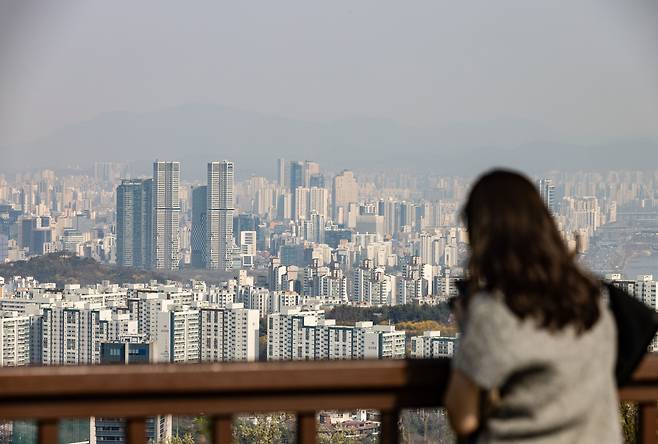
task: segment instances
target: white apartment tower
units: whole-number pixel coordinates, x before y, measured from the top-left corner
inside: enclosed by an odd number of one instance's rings
[[[207,249],[206,268],[216,270],[228,270],[232,268],[233,230],[234,196],[234,163],[229,161],[214,161],[207,164]]]
[[[180,206],[179,196],[180,180],[180,162],[155,161],[153,167],[153,268],[164,270],[177,270],[179,266],[179,240]]]
[[[259,310],[246,309],[242,304],[235,303],[226,308],[208,306],[199,308],[200,320],[199,324],[200,330],[200,358],[201,362],[254,361],[258,359],[259,335]]]
[[[75,303],[75,304],[61,303],[45,307],[41,319],[42,342],[41,365],[84,365],[100,363],[100,343],[108,340],[109,320],[111,320],[111,310],[101,308],[100,304]]]
[[[381,325],[373,326],[372,322],[358,322],[353,326],[344,326],[336,325],[334,320],[324,319],[324,311],[314,310],[302,310],[298,307],[285,307],[278,313],[268,315],[268,341],[267,356],[268,360],[371,359],[400,359],[405,357],[405,331],[396,331],[395,326]]]
[[[25,315],[20,315],[15,312],[0,312],[0,367],[9,366],[25,366],[30,364],[30,317]]]
[[[155,342],[155,356],[156,362],[169,362],[174,363],[195,362],[199,362],[199,341],[200,337],[199,322],[199,311],[186,306],[173,306],[167,311],[162,311],[158,313],[157,327],[157,336]]]
[[[456,349],[458,341],[458,336],[441,336],[441,331],[425,331],[422,336],[415,336],[411,338],[411,357],[419,359],[433,359],[443,357],[443,358],[452,357]]]
[[[658,311],[658,303],[657,299],[658,291],[658,282],[653,279],[653,275],[638,275],[635,281],[634,288],[634,293],[635,297],[654,310]]]

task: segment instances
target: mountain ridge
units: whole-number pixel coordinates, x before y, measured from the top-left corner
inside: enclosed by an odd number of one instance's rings
[[[35,142],[4,148],[0,170],[8,171],[25,169],[26,164],[36,168],[62,168],[75,164],[88,168],[96,161],[119,161],[129,159],[137,173],[148,173],[152,161],[156,158],[178,160],[183,163],[182,172],[184,178],[203,178],[205,161],[216,159],[230,159],[235,161],[239,175],[274,175],[276,158],[316,160],[329,170],[354,169],[415,171],[419,173],[470,174],[495,166],[507,166],[535,172],[557,169],[607,169],[618,168],[647,169],[647,157],[658,151],[658,139],[647,138],[627,139],[601,144],[582,144],[566,143],[553,131],[529,120],[519,119],[457,125],[439,129],[405,126],[387,118],[354,117],[328,121],[311,121],[208,104],[188,104],[152,112],[115,111],[102,113],[90,119],[61,128]]]

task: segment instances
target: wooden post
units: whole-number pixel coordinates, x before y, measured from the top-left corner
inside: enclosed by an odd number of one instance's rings
[[[399,437],[399,410],[392,410],[390,411],[382,411],[381,416],[380,439],[380,443],[385,444],[397,444],[400,442]]]
[[[639,419],[637,440],[639,444],[658,444],[656,424],[657,418],[657,407],[656,400],[652,402],[639,403],[638,419]]]
[[[59,438],[58,421],[53,419],[49,419],[47,420],[42,420],[38,422],[38,426],[37,437],[38,444],[59,444]]]
[[[212,433],[212,444],[232,444],[232,417],[229,415],[223,415],[221,416],[217,416],[212,418],[212,423],[211,427]]]
[[[316,444],[318,440],[317,435],[317,428],[315,412],[299,412],[297,415],[297,444]]]
[[[146,427],[144,418],[129,418],[126,420],[125,435],[127,444],[146,444]]]

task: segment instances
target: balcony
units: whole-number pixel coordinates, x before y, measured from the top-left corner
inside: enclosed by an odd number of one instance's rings
[[[401,408],[440,408],[449,369],[448,360],[380,360],[376,361],[324,361],[166,365],[9,368],[0,369],[0,419],[34,419],[38,421],[38,444],[58,444],[58,419],[95,416],[127,418],[126,439],[129,444],[145,443],[145,417],[159,414],[192,415],[204,414],[212,418],[214,444],[232,443],[232,416],[239,413],[288,411],[297,413],[297,442],[301,444],[317,443],[316,412],[320,410],[350,410],[363,408],[380,410],[382,421],[380,437],[382,443],[399,443],[398,421]],[[656,402],[658,398],[658,357],[651,356],[644,361],[634,376],[633,382],[619,391],[621,399],[639,403],[639,443],[656,443]]]

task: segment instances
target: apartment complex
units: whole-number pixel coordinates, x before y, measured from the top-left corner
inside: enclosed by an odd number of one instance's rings
[[[267,322],[267,360],[309,360],[332,359],[379,359],[386,358],[399,359],[405,357],[405,331],[396,331],[394,326],[382,325],[375,325],[371,322],[358,322],[353,326],[336,325],[334,320],[325,319],[323,310],[310,310],[297,307],[285,307],[280,313],[269,314]]]

